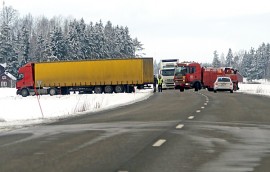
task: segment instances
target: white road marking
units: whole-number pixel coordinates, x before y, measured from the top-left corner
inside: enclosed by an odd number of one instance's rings
[[[195,111],[198,113],[199,113],[202,111],[200,110]]]
[[[194,119],[194,116],[189,116],[188,119]]]
[[[184,124],[180,124],[176,126],[176,129],[180,129],[184,127]]]
[[[152,145],[154,147],[159,147],[167,141],[163,139],[161,139],[159,140]]]
[[[203,109],[206,108],[202,106],[201,108]]]
[[[207,104],[208,103],[204,103],[205,107]]]

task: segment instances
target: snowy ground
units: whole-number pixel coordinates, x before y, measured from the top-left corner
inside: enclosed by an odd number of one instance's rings
[[[35,96],[29,96],[25,98],[21,96],[16,95],[16,89],[10,88],[0,88],[0,131],[4,131],[7,127],[18,128],[22,127],[26,125],[31,125],[50,122],[57,120],[60,118],[66,118],[71,116],[78,115],[85,113],[94,112],[107,109],[129,104],[146,99],[153,94],[151,89],[138,90],[134,93],[129,94],[125,93],[117,94],[75,94],[63,96],[62,95],[54,96],[44,95],[39,97]]]
[[[25,98],[16,95],[16,90],[9,88],[0,88],[0,132],[5,130],[8,128],[18,128],[22,127],[26,125],[31,125],[51,122],[59,119],[60,118],[66,118],[71,116],[78,115],[85,113],[94,112],[133,103],[142,100],[146,99],[153,94],[151,89],[141,90],[136,90],[136,92],[131,94],[122,93],[120,94],[74,94],[66,96],[43,96],[45,95],[39,97],[35,96],[30,96]],[[240,90],[236,91],[238,92],[252,94],[256,94],[270,96],[270,82],[259,81],[262,84],[239,84]]]
[[[270,82],[268,81],[262,80],[261,80],[253,82],[256,84],[251,84],[247,82],[240,84],[239,85],[240,90],[237,91],[240,92],[251,94],[254,94],[270,96]]]

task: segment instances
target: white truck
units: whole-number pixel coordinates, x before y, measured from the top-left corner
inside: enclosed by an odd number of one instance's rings
[[[163,59],[160,61],[160,65],[159,74],[163,79],[162,89],[174,89],[174,74],[175,68],[177,64],[178,62],[179,64],[179,59]]]

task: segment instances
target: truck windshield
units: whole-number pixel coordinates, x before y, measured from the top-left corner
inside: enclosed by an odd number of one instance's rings
[[[181,67],[177,67],[175,70],[175,76],[183,76],[187,74],[188,72],[189,74],[189,67],[183,66],[179,66]]]
[[[164,76],[174,76],[175,69],[162,69],[162,73],[160,73]]]

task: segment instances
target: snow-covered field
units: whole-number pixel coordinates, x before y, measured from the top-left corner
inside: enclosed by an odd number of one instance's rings
[[[236,91],[239,92],[241,92],[250,94],[254,94],[270,96],[270,82],[266,80],[257,80],[259,81],[255,81],[253,82],[258,84],[251,84],[247,82],[240,84],[239,85],[240,90]]]
[[[34,124],[51,122],[60,118],[66,118],[71,116],[78,115],[85,113],[94,112],[107,109],[129,104],[145,99],[149,97],[153,94],[151,89],[140,90],[136,90],[135,93],[127,94],[128,93],[114,94],[83,94],[61,95],[53,96],[45,95],[37,97],[38,96],[29,96],[25,98],[21,96],[16,95],[16,89],[12,88],[0,88],[0,131],[6,129],[4,128],[8,126],[17,127]]]
[[[0,88],[0,131],[4,130],[8,127],[21,127],[27,125],[31,125],[35,124],[51,122],[59,119],[60,118],[66,118],[71,116],[78,115],[85,113],[94,112],[107,109],[129,104],[145,99],[149,97],[153,94],[151,89],[141,90],[136,90],[136,92],[131,94],[122,93],[120,94],[75,94],[64,96],[61,95],[55,96],[44,95],[39,97],[35,96],[30,96],[25,98],[16,95],[16,89],[8,88]],[[240,90],[236,91],[238,92],[252,94],[256,94],[270,96],[270,82],[261,82],[261,84],[239,84]]]

